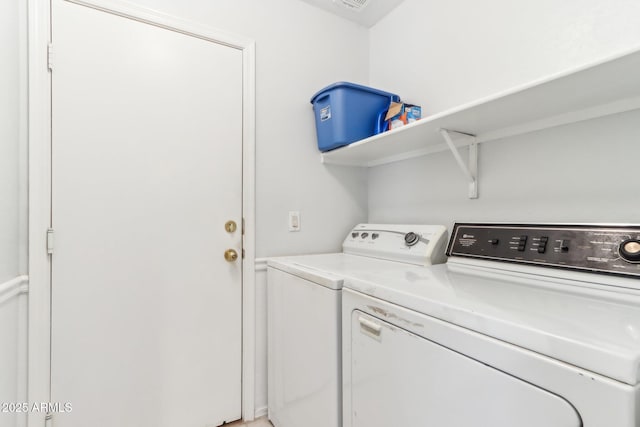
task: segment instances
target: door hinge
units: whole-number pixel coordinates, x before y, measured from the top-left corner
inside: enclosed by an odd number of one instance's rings
[[[243,247],[242,252],[242,259],[246,258],[245,257],[245,250]]]
[[[54,231],[52,228],[48,228],[50,229],[47,229],[46,243],[47,249],[47,254],[53,254],[54,246]]]
[[[45,427],[52,427],[53,423],[53,414],[51,413],[47,413],[45,417],[44,423]]]
[[[243,236],[245,233],[245,220],[246,219],[242,218],[242,222],[241,233]]]
[[[53,47],[52,43],[49,43],[47,49],[47,65],[49,70],[52,71],[53,69]]]

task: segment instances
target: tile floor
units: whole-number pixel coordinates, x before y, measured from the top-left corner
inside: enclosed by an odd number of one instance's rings
[[[239,421],[224,426],[226,427],[273,427],[266,417],[262,417],[253,421],[244,423],[245,422]]]

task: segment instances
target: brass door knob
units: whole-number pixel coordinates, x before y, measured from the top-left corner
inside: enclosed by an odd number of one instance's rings
[[[233,249],[227,249],[224,254],[224,256],[225,260],[229,262],[233,262],[237,260],[238,256],[238,253]]]
[[[235,221],[231,220],[225,223],[225,229],[228,233],[232,233],[236,231],[237,227],[237,225]]]

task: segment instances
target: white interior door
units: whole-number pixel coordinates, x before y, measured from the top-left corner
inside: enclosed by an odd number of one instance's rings
[[[241,258],[229,263],[222,257],[228,247],[241,253],[242,189],[242,51],[151,24],[60,0],[54,0],[52,15],[54,62],[52,74],[52,221],[55,232],[55,249],[52,260],[52,402],[71,403],[72,411],[54,415],[56,427],[151,427],[206,427],[241,418]],[[237,222],[238,230],[230,234],[223,226],[228,219]]]

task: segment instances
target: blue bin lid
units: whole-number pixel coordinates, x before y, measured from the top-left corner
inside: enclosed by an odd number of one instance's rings
[[[399,96],[395,94],[358,84],[347,82],[337,82],[326,87],[322,89],[312,96],[311,101],[310,99],[311,104],[314,104],[315,100],[326,92],[339,88],[348,88],[355,89],[377,94],[378,95],[391,98],[396,102],[400,100]]]

